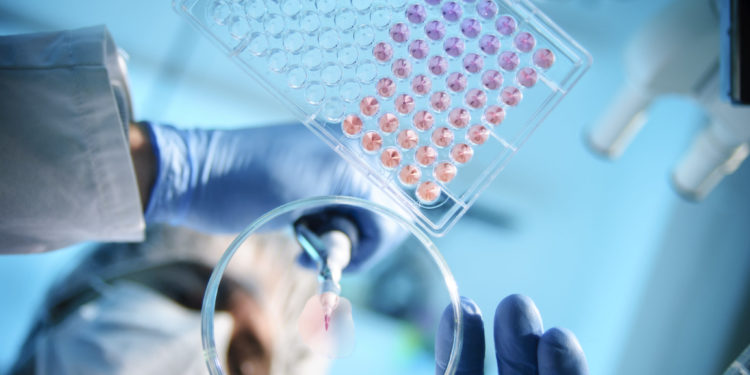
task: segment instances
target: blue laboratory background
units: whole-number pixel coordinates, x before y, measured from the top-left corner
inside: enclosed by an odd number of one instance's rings
[[[583,133],[626,78],[621,58],[626,42],[636,29],[669,1],[546,0],[537,5],[594,55],[594,65],[524,146],[466,216],[444,237],[436,240],[454,274],[462,294],[475,298],[485,314],[489,334],[496,302],[509,293],[523,293],[533,297],[542,313],[546,327],[563,326],[574,330],[586,352],[592,374],[705,374],[721,372],[750,340],[750,166],[744,165],[700,204],[684,202],[670,189],[669,172],[704,122],[703,115],[688,99],[664,96],[653,104],[647,125],[621,159],[611,163],[592,154],[583,143]],[[181,126],[239,126],[291,120],[286,110],[260,89],[207,40],[173,12],[168,0],[109,0],[33,1],[7,0],[0,4],[0,33],[5,34],[107,24],[117,43],[130,54],[130,74],[136,118],[169,122]],[[0,372],[10,363],[50,282],[86,250],[85,244],[43,255],[0,256]],[[495,373],[492,338],[488,335],[487,373]]]

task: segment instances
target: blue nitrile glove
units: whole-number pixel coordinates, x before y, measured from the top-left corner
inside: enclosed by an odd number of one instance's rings
[[[568,330],[560,328],[552,328],[544,332],[540,313],[531,299],[525,296],[515,294],[507,297],[498,304],[495,314],[494,325],[495,352],[500,375],[577,375],[588,374],[588,368],[584,353],[574,334]],[[481,312],[476,304],[470,299],[462,297],[461,302],[464,340],[456,374],[467,375],[483,374],[485,346],[483,325]],[[436,366],[436,374],[444,374],[450,355],[454,330],[453,311],[450,305],[444,312],[439,326],[435,344]]]
[[[285,203],[307,197],[330,195],[344,195],[367,199],[388,206],[390,201],[361,174],[356,171],[320,139],[301,124],[280,125],[230,130],[179,129],[168,125],[143,123],[149,131],[158,162],[157,176],[145,214],[147,223],[166,223],[183,226],[210,233],[237,233],[263,214]],[[387,221],[368,211],[348,208],[341,211],[355,223],[359,232],[358,247],[352,251],[351,267],[355,268],[375,253],[376,248],[395,245],[389,238],[403,238],[396,224]]]

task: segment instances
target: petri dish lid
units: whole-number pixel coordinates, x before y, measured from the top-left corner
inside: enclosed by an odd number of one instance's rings
[[[237,236],[224,253],[212,273],[204,297],[201,315],[202,323],[202,344],[209,372],[215,375],[237,372],[237,364],[228,359],[232,343],[225,337],[216,338],[213,320],[223,314],[217,310],[217,298],[221,298],[220,284],[231,282],[250,284],[247,288],[260,307],[248,310],[255,312],[261,321],[267,340],[258,340],[266,343],[270,373],[311,373],[310,368],[317,368],[319,373],[340,374],[355,372],[359,374],[378,373],[434,373],[434,340],[443,311],[448,306],[452,310],[454,331],[450,357],[445,374],[455,374],[462,341],[460,299],[455,280],[436,246],[424,232],[411,222],[387,208],[358,198],[332,196],[310,198],[291,202],[270,211],[256,220]],[[351,300],[351,312],[355,329],[355,342],[350,354],[342,358],[330,359],[304,344],[297,327],[297,320],[302,312],[304,301],[317,294],[317,270],[302,266],[297,257],[303,252],[293,237],[292,223],[298,216],[320,210],[333,205],[366,210],[401,227],[408,235],[402,245],[385,254],[373,257],[373,261],[355,272],[344,271],[341,281],[341,296]],[[289,352],[297,353],[295,358],[290,357]]]

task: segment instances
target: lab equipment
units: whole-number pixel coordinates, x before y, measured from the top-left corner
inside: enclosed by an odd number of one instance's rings
[[[432,290],[423,291],[424,295],[438,293],[433,305],[421,307],[423,323],[430,329],[424,334],[434,337],[437,332],[441,309],[446,305],[450,305],[455,323],[452,328],[451,353],[458,353],[461,347],[462,333],[461,315],[457,288],[448,268],[434,244],[425,233],[402,215],[380,205],[360,199],[348,197],[320,197],[306,199],[286,204],[267,213],[248,226],[231,244],[218,263],[209,281],[202,307],[202,341],[209,371],[213,374],[224,374],[219,351],[216,350],[213,323],[218,287],[226,270],[234,261],[242,258],[241,246],[256,234],[271,228],[278,228],[281,223],[289,223],[291,218],[303,213],[303,217],[331,207],[366,210],[379,221],[388,221],[408,232],[410,236],[407,240],[410,244],[389,255],[408,253],[430,265],[431,276],[440,281],[431,283]],[[337,357],[338,352],[330,351],[336,359],[331,362],[331,373],[351,373],[353,367],[363,371],[380,372],[395,368],[403,370],[405,366],[414,366],[414,362],[407,361],[403,351],[399,349],[399,338],[405,335],[413,339],[413,333],[407,335],[400,330],[403,324],[391,325],[384,318],[376,317],[362,307],[363,301],[356,300],[363,294],[357,291],[357,281],[367,277],[371,267],[347,275],[340,280],[342,296],[337,307],[333,312],[330,329],[336,330],[336,313],[351,313],[353,321],[357,323],[357,344],[346,358]],[[323,320],[322,305],[317,295],[307,302],[319,312],[314,321],[321,327]],[[454,354],[448,354],[446,375],[456,373]],[[289,260],[288,270],[298,269],[304,262],[299,258]],[[387,292],[380,297],[381,307],[387,308],[389,304]],[[293,238],[301,238],[296,234],[289,230],[287,235]],[[295,312],[299,318],[306,309],[301,308]],[[317,272],[306,272],[312,277],[317,276]],[[351,310],[346,302],[344,298],[351,300]],[[379,345],[379,350],[372,350],[372,345]],[[362,369],[363,364],[368,364],[371,369]],[[346,243],[346,241],[332,240],[333,243]],[[308,239],[314,240],[314,236],[304,236]],[[412,352],[426,350],[414,348]],[[334,345],[333,350],[343,349]]]
[[[516,294],[506,297],[498,304],[494,318],[494,334],[495,352],[499,374],[522,373],[546,375],[588,375],[588,365],[583,351],[574,334],[568,330],[554,327],[544,332],[541,316],[533,301],[528,297]],[[462,296],[461,305],[464,330],[462,351],[458,360],[458,372],[470,374],[483,372],[485,345],[484,327],[481,312],[475,302],[468,298]],[[449,347],[452,324],[450,309],[446,309],[440,324],[440,331],[436,344],[436,373],[440,374],[444,368],[450,351]]]
[[[672,174],[672,180],[677,191],[687,198],[699,200],[706,196],[725,176],[734,172],[747,156],[750,131],[747,121],[750,111],[747,107],[731,105],[723,101],[719,81],[719,22],[713,2],[701,0],[674,1],[643,27],[629,43],[624,56],[627,75],[615,98],[595,122],[588,133],[588,143],[594,151],[611,158],[616,158],[621,155],[647,120],[648,105],[661,95],[670,94],[684,95],[696,101],[706,114],[706,129],[697,135],[693,143],[678,163]]]
[[[750,346],[748,346],[731,364],[724,373],[723,375],[746,375],[750,374]]]
[[[466,211],[536,127],[585,72],[591,61],[589,54],[527,0],[483,0],[475,2],[403,1],[378,2],[338,0],[264,2],[259,0],[175,0],[175,8],[201,30],[269,92],[283,101],[298,118],[397,202],[427,230],[436,235],[444,234]]]
[[[736,0],[722,0],[717,2],[718,6],[720,22],[720,69],[722,97],[736,104],[750,105],[750,27],[745,20],[750,19],[750,6],[746,1]]]
[[[340,282],[343,270],[348,264],[351,258],[352,241],[346,234],[338,230],[332,230],[324,233],[319,237],[303,224],[305,220],[301,218],[294,227],[297,241],[307,254],[318,264],[318,294],[310,298],[298,320],[300,335],[310,349],[331,358],[348,356],[354,348],[354,324],[352,318],[351,305],[347,299],[341,296],[341,289]]]
[[[320,238],[303,225],[296,225],[295,228],[297,241],[309,256],[315,260],[318,265],[319,298],[324,314],[324,327],[327,332],[333,311],[338,305],[341,292],[340,281],[343,269],[348,265],[351,258],[352,241],[343,232],[335,230],[323,234]]]

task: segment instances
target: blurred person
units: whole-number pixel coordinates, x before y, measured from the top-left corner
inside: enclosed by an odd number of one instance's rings
[[[203,374],[207,372],[201,345],[200,312],[203,295],[213,267],[234,236],[208,235],[188,229],[158,225],[149,230],[145,242],[101,244],[85,257],[75,269],[53,286],[10,374]],[[297,339],[296,320],[308,298],[317,292],[316,273],[302,267],[294,267],[300,252],[299,246],[292,238],[281,233],[267,233],[253,236],[240,247],[228,270],[218,292],[215,335],[221,361],[230,374],[323,374],[327,367],[327,359],[314,354]]]

